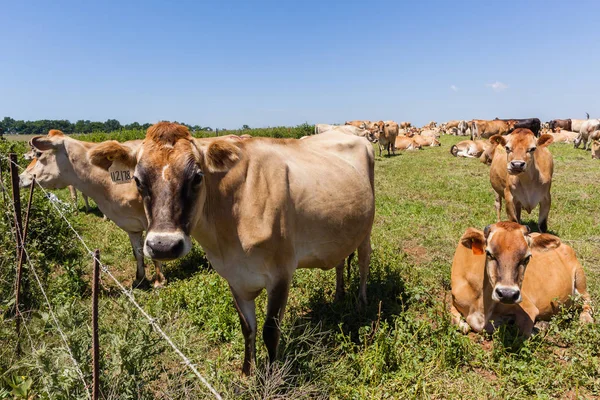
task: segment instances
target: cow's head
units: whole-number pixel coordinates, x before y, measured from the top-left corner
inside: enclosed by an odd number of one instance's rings
[[[36,175],[36,181],[43,187],[49,189],[59,189],[64,188],[69,185],[64,180],[65,172],[70,170],[70,163],[64,146],[65,136],[60,130],[50,130],[47,136],[37,136],[31,139],[30,144],[32,150],[24,155],[24,158],[32,161],[20,176],[20,187],[28,187],[32,184],[33,176]]]
[[[511,133],[512,132],[515,130],[515,125],[519,122],[515,120],[510,120],[506,122],[507,126],[507,132]]]
[[[380,137],[384,135],[385,124],[382,120],[377,122],[373,123],[370,129],[368,130],[371,132],[371,136],[375,139],[379,139]]]
[[[486,255],[485,270],[492,290],[491,295],[493,301],[508,304],[516,304],[522,301],[521,289],[527,266],[532,256],[532,250],[544,251],[556,248],[561,244],[560,239],[552,235],[546,234],[530,234],[529,228],[513,222],[500,222],[488,226],[482,231],[470,227],[461,238],[461,243],[476,255]]]
[[[193,139],[187,127],[169,122],[161,122],[149,127],[145,140],[134,154],[122,145],[116,142],[100,145],[90,150],[88,156],[93,164],[108,169],[112,159],[131,166],[134,171],[133,177],[142,198],[148,222],[148,228],[144,248],[145,255],[157,260],[170,260],[184,256],[191,248],[190,236],[198,222],[200,211],[205,210],[215,212],[219,205],[210,203],[207,199],[207,181],[216,182],[216,187],[221,179],[242,157],[240,146],[246,140],[234,136],[215,139]]]
[[[512,134],[505,136],[496,135],[489,139],[494,144],[501,145],[505,148],[507,155],[507,170],[509,174],[516,175],[525,172],[534,160],[535,151],[539,148],[548,147],[553,141],[553,135],[545,134],[536,139],[532,131],[528,129],[518,128]]]

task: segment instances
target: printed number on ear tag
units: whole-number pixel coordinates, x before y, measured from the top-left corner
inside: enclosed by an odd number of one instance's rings
[[[133,178],[133,171],[131,171],[129,167],[122,163],[118,161],[113,161],[112,165],[108,170],[113,184],[125,184],[130,182]]]

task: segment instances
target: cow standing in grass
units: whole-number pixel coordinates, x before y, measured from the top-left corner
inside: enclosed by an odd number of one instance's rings
[[[148,233],[145,244],[145,254],[157,260],[169,260],[184,256],[191,249],[191,235],[201,244],[214,269],[228,281],[240,319],[245,340],[244,374],[249,374],[254,360],[257,325],[255,311],[255,298],[266,288],[268,296],[267,309],[263,335],[270,361],[274,361],[280,334],[279,327],[283,316],[294,271],[298,268],[336,269],[336,297],[341,297],[344,289],[343,279],[344,259],[357,248],[360,271],[360,300],[366,303],[366,285],[371,249],[370,238],[374,215],[374,153],[372,145],[364,139],[336,132],[328,132],[301,140],[260,138],[240,140],[235,138],[194,139],[187,128],[177,124],[162,122],[149,128],[142,146],[134,153],[115,142],[91,151],[90,158],[105,168],[116,158],[135,167],[135,181],[149,219]]]

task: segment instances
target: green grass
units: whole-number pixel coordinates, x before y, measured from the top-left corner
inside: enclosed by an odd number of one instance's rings
[[[258,372],[251,378],[240,377],[244,342],[226,282],[210,269],[199,247],[183,259],[166,265],[167,288],[157,291],[135,291],[135,296],[225,398],[337,398],[341,399],[384,398],[588,398],[600,395],[600,326],[578,324],[576,310],[564,310],[543,332],[524,342],[510,329],[502,328],[489,337],[459,334],[449,323],[447,307],[451,260],[459,238],[468,226],[480,228],[495,221],[494,198],[489,181],[489,168],[476,160],[453,158],[448,149],[461,138],[442,137],[442,147],[376,159],[376,215],[372,239],[374,249],[368,286],[369,306],[357,311],[358,272],[355,264],[345,301],[334,303],[335,271],[299,270],[295,276],[282,329],[280,361],[271,372],[265,369],[266,350],[258,339]],[[209,395],[108,279],[104,278],[100,312],[102,388],[105,398],[203,398]],[[588,288],[593,300],[600,299],[600,213],[600,164],[587,153],[567,145],[551,145],[555,166],[549,229],[574,248],[588,277]],[[22,342],[23,356],[14,356],[14,323],[8,312],[9,299],[0,305],[0,381],[31,376],[33,393],[44,395],[46,386],[54,398],[83,398],[83,392],[43,303],[38,301],[27,319],[36,352],[26,337]],[[90,382],[89,276],[92,264],[73,238],[63,260],[55,256],[45,263],[46,283],[72,348]],[[82,203],[69,217],[88,243],[101,249],[101,258],[122,281],[130,285],[136,268],[126,234],[94,214],[85,214]],[[0,261],[3,283],[9,287],[14,280],[13,263]],[[259,325],[264,321],[265,294],[258,298]],[[8,398],[9,385],[0,383],[0,398]],[[537,210],[531,215],[524,214],[525,222],[537,223]],[[63,200],[69,199],[66,190],[57,192]],[[65,246],[65,239],[59,239],[57,246]],[[12,250],[7,239],[4,249]]]

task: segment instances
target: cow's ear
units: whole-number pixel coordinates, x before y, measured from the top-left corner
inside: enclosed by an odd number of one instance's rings
[[[538,139],[537,144],[538,147],[545,147],[550,145],[554,141],[554,137],[552,135],[548,134],[543,134],[545,135],[541,135]]]
[[[109,169],[114,161],[118,161],[133,169],[137,162],[135,152],[130,148],[114,140],[98,143],[88,151],[87,154],[89,161],[94,165],[106,170]]]
[[[473,254],[480,255],[484,253],[485,241],[484,232],[480,230],[473,228],[468,228],[463,235],[460,240],[461,244],[466,247],[472,250]]]
[[[545,234],[539,234],[531,235],[530,248],[540,251],[546,251],[558,248],[562,244],[561,239],[553,235],[543,233]]]
[[[498,145],[505,146],[506,144],[506,139],[504,136],[497,134],[499,135],[494,135],[489,138],[489,142],[494,145]]]
[[[37,136],[32,138],[29,143],[31,147],[40,151],[45,151],[54,150],[60,146],[63,142],[63,138],[51,138],[43,136]]]
[[[235,164],[241,159],[241,149],[230,141],[222,140],[218,140],[209,144],[205,152],[205,161],[208,172],[215,173],[222,172],[226,172],[235,166]]]

